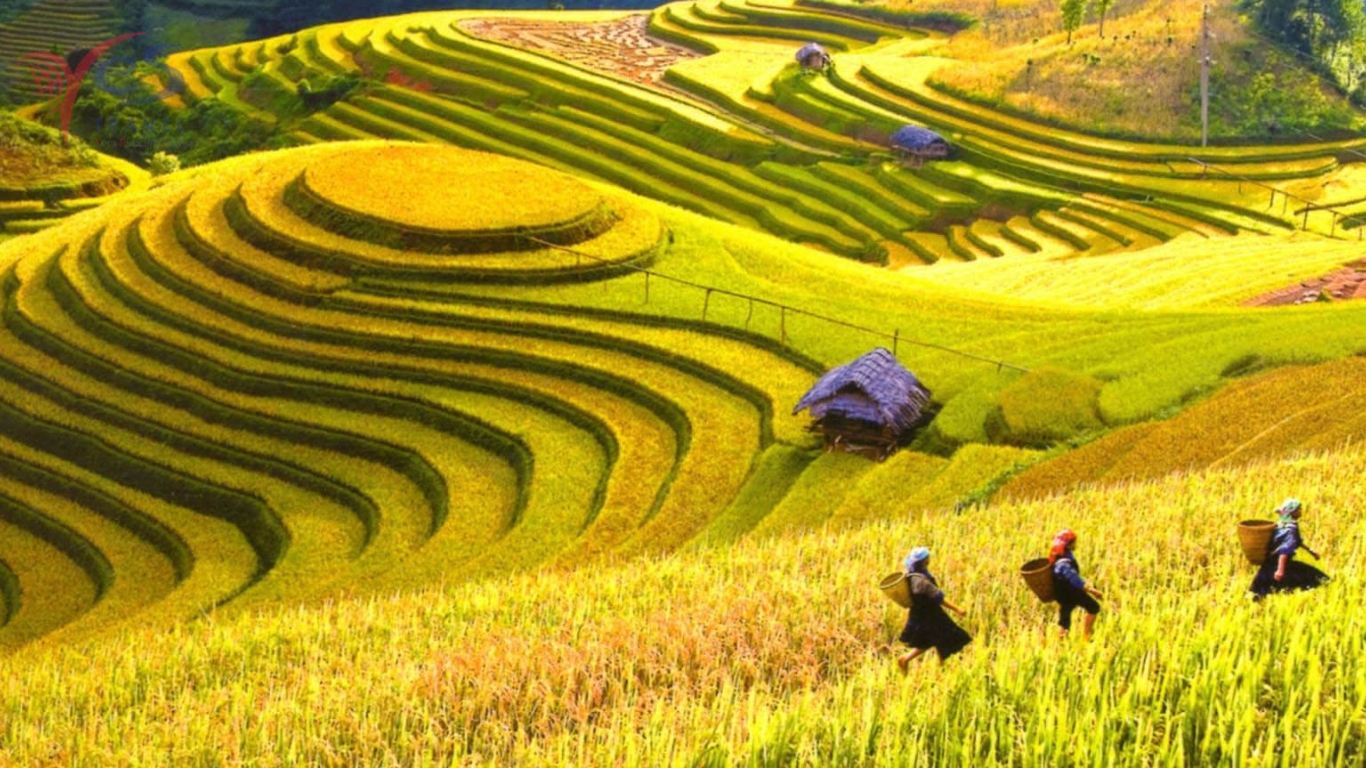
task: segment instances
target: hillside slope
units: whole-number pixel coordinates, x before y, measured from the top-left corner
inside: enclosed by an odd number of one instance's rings
[[[1366,310],[1347,304],[1293,309],[1113,313],[983,299],[809,250],[508,158],[424,144],[346,142],[254,155],[170,176],[162,186],[4,246],[0,474],[0,558],[11,575],[0,642],[9,647],[99,633],[128,620],[163,626],[215,604],[224,613],[335,596],[510,574],[552,564],[583,564],[822,525],[855,525],[909,509],[942,509],[974,498],[1039,456],[1014,444],[1046,446],[1091,430],[1160,417],[1246,369],[1360,353]],[[887,344],[944,405],[923,439],[949,458],[908,451],[880,465],[840,454],[820,455],[793,406],[822,370]],[[452,207],[450,188],[481,190]]]
[[[1015,766],[1039,768],[1076,763],[1116,766],[1354,764],[1363,758],[1366,634],[1359,598],[1363,579],[1362,452],[1354,451],[1198,474],[969,512],[897,518],[843,533],[811,533],[593,569],[538,574],[399,595],[341,599],[321,606],[197,622],[170,632],[130,628],[106,640],[63,649],[33,649],[0,663],[5,704],[18,711],[0,753],[18,764],[59,752],[71,764],[177,765],[197,761],[306,764],[550,766],[560,765]],[[912,545],[930,546],[933,570],[951,600],[966,609],[973,645],[943,666],[925,659],[903,680],[886,651],[905,618],[875,587]],[[1305,501],[1304,530],[1334,581],[1318,592],[1251,603],[1244,594],[1253,570],[1237,547],[1238,520],[1265,516],[1289,492]],[[1075,528],[1086,576],[1107,593],[1093,642],[1053,639],[1056,607],[1039,603],[1015,573],[1020,564],[1043,553],[1055,530]]]
[[[381,138],[447,143],[525,158],[848,257],[898,266],[969,261],[1037,254],[1078,257],[1137,251],[1187,235],[1216,238],[1241,232],[1282,234],[1299,228],[1340,239],[1364,220],[1349,193],[1364,139],[1199,148],[1098,137],[1092,130],[1064,130],[960,98],[935,86],[937,74],[961,65],[944,33],[803,5],[709,0],[667,4],[645,16],[616,13],[523,14],[513,18],[482,12],[425,13],[325,26],[249,44],[179,53],[168,62],[184,78],[189,98],[212,99],[274,126],[280,135],[299,142]],[[922,165],[894,162],[888,138],[904,124],[928,125],[952,144],[952,159]],[[802,72],[792,58],[797,48],[814,39],[833,51],[832,67]],[[613,54],[587,57],[570,52],[596,43],[609,43]]]
[[[0,238],[44,229],[79,211],[99,205],[129,186],[147,180],[147,174],[129,163],[97,153],[77,139],[69,147],[63,144],[61,135],[56,131],[20,118],[10,112],[0,112]]]
[[[0,92],[6,92],[18,103],[29,103],[49,98],[66,85],[63,72],[52,70],[50,62],[24,59],[34,56],[56,55],[63,58],[72,51],[91,48],[116,36],[122,30],[124,22],[113,0],[35,0],[29,7],[15,17],[0,21]]]
[[[1355,440],[1362,433],[1366,393],[1360,385],[1366,372],[1366,360],[1356,357],[1314,366],[1290,366],[1230,384],[1209,399],[1192,406],[1172,419],[1129,426],[1052,460],[1031,467],[1001,488],[1002,498],[1020,498],[1058,493],[1082,484],[1114,485],[1126,481],[1148,479],[1199,468],[1229,466],[1302,452],[1330,450]]]
[[[956,36],[949,50],[958,63],[935,74],[934,85],[962,96],[1070,128],[1104,134],[1198,145],[1201,137],[1200,89],[1200,35],[1204,8],[1209,7],[1211,73],[1209,138],[1217,143],[1331,134],[1362,129],[1363,115],[1349,103],[1347,92],[1357,81],[1345,78],[1346,89],[1323,77],[1305,52],[1278,42],[1256,28],[1247,4],[1208,4],[1191,0],[1122,1],[1111,3],[1102,26],[1094,4],[1068,40],[1058,2],[979,3],[972,0],[933,0],[911,3],[890,0],[889,7],[913,14],[935,9],[968,10],[981,24]]]

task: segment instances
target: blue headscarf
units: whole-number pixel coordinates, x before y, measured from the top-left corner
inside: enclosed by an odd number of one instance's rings
[[[1284,525],[1294,521],[1294,513],[1300,510],[1301,504],[1299,500],[1294,498],[1287,498],[1277,510],[1279,524]]]
[[[903,565],[906,571],[914,570],[916,565],[930,557],[930,552],[927,547],[921,546],[913,549],[906,557],[903,561]]]

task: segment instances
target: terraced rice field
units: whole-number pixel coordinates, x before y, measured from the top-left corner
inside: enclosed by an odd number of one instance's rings
[[[698,533],[744,485],[752,456],[776,439],[805,443],[797,420],[774,412],[810,381],[813,363],[752,338],[720,336],[706,342],[718,353],[704,359],[667,349],[674,337],[711,337],[703,328],[609,316],[570,317],[498,302],[460,307],[456,294],[423,299],[428,287],[603,280],[650,261],[666,239],[658,218],[619,193],[606,193],[558,173],[491,156],[417,146],[378,146],[356,153],[336,144],[268,162],[247,158],[207,183],[170,184],[138,205],[90,218],[54,251],[40,242],[6,270],[0,418],[6,420],[3,561],[14,570],[20,597],[10,600],[0,642],[12,646],[58,630],[74,635],[135,613],[152,624],[222,604],[253,606],[333,591],[520,570],[553,560],[672,548]],[[445,185],[417,195],[402,174],[415,166],[438,170],[450,186],[508,192],[452,208]],[[358,167],[370,172],[368,194],[355,195]],[[763,377],[748,368],[763,359]]]
[[[702,55],[687,47],[650,37],[648,33],[648,16],[630,15],[609,21],[578,23],[500,17],[468,19],[459,23],[459,28],[477,37],[495,41],[526,50],[544,52],[582,66],[646,85],[658,83],[669,68],[680,62],[697,58]]]
[[[53,146],[37,150],[45,160],[35,166],[32,160],[20,160],[18,167],[7,164],[7,177],[0,181],[0,235],[17,236],[40,232],[63,222],[72,216],[107,204],[128,191],[143,189],[150,183],[150,174],[132,163],[115,157],[96,153],[97,163],[88,167],[71,167],[70,161],[59,161],[52,165]],[[57,131],[52,131],[54,142]]]
[[[1362,756],[1362,662],[1360,482],[1366,459],[1355,450],[1233,470],[1207,471],[1028,502],[743,542],[727,547],[562,574],[535,574],[198,622],[171,632],[140,628],[76,649],[28,653],[0,669],[24,716],[1,748],[18,763],[39,762],[55,748],[78,764],[118,757],[136,765],[171,765],[232,755],[242,762],[404,764],[689,766],[775,764],[882,766],[1056,766],[1075,759],[1122,768],[1145,766],[1356,763]],[[897,674],[889,648],[904,618],[874,587],[904,554],[909,541],[929,545],[940,580],[975,640],[962,655]],[[1252,572],[1235,542],[1236,521],[1266,512],[1292,486],[1312,505],[1303,525],[1335,581],[1321,591],[1251,603],[1244,593]],[[1085,574],[1107,594],[1092,642],[1051,638],[1056,608],[1040,604],[1012,572],[1064,525],[1078,526]],[[1074,732],[1059,733],[1057,722],[1076,723]]]
[[[259,71],[288,87],[306,77],[355,70],[382,84],[303,120],[277,114],[300,141],[383,138],[451,143],[532,160],[838,254],[897,267],[1040,254],[1068,257],[1137,251],[1189,234],[1213,238],[1241,232],[1280,234],[1299,228],[1349,238],[1347,209],[1302,211],[1353,174],[1345,164],[1360,142],[1323,142],[1307,145],[1195,148],[1100,139],[1036,124],[970,104],[932,88],[929,75],[956,62],[935,55],[943,35],[780,2],[708,0],[665,5],[650,14],[457,12],[418,14],[324,26],[282,39],[182,54],[172,59],[197,97],[212,95],[270,119],[269,102],[241,92],[241,79]],[[891,132],[907,122],[936,129],[955,146],[954,160],[909,169],[892,162],[886,143]],[[829,73],[800,73],[791,56],[802,43],[815,41],[835,52]]]
[[[1308,337],[1316,342],[1300,352],[1333,359],[1359,348],[1361,313],[1329,307],[1284,318],[1251,312],[1114,318],[984,303],[891,272],[802,252],[573,176],[499,156],[420,143],[341,142],[243,158],[174,176],[158,188],[5,247],[0,391],[0,560],[13,572],[0,643],[13,648],[43,637],[74,640],[135,617],[157,627],[212,607],[225,611],[584,563],[879,519],[893,510],[943,509],[1038,460],[1038,451],[987,443],[999,421],[1010,435],[1068,435],[1149,416],[1243,368],[1248,353],[1273,361]],[[820,454],[791,407],[825,367],[867,350],[868,339],[743,296],[797,302],[814,274],[838,287],[825,310],[872,328],[895,322],[938,349],[901,348],[946,407],[928,436],[958,449],[951,459],[909,451],[880,466],[847,454]],[[1005,374],[943,351],[944,345],[1042,367],[1038,374]],[[1151,367],[1131,350],[1146,349],[1159,358],[1192,357],[1182,366]],[[1351,423],[1334,433],[1347,440],[1364,430]]]
[[[1115,485],[1128,481],[1153,479],[1181,471],[1221,467],[1282,458],[1290,455],[1336,449],[1361,431],[1366,414],[1361,383],[1366,372],[1366,360],[1359,357],[1312,366],[1292,366],[1234,383],[1207,400],[1193,406],[1170,420],[1146,423],[1121,429],[1060,457],[1034,466],[1004,486],[1001,497],[1013,499],[1060,493],[1081,484]]]
[[[0,187],[0,194],[9,193],[15,195],[13,199],[0,199],[0,233],[15,236],[37,232],[49,228],[78,213],[104,205],[127,188],[131,181],[121,173],[113,173],[106,167],[89,174],[94,180],[84,184],[73,184],[66,182],[53,186],[26,186],[9,190]],[[134,177],[146,176],[134,170]]]
[[[48,129],[45,143],[34,144],[20,139],[0,164],[0,234],[14,237],[47,229],[78,213],[101,206],[128,190],[145,187],[150,181],[150,174],[133,164],[115,157],[94,153],[95,161],[90,164],[75,159],[75,148],[68,149],[61,146],[57,131]]]
[[[1271,303],[1274,297],[1316,300],[1326,287],[1331,298],[1350,299],[1356,286],[1343,282],[1341,291],[1317,280],[1340,266],[1357,261],[1362,248],[1354,242],[1325,241],[1317,236],[1296,235],[1245,235],[1220,241],[1220,259],[1205,258],[1211,246],[1208,240],[1190,235],[1134,253],[1118,251],[1079,260],[1057,253],[1021,253],[1011,259],[991,264],[984,259],[944,265],[942,269],[912,271],[916,278],[944,286],[970,286],[972,290],[1041,304],[1144,309],[1167,309],[1228,306],[1240,303]],[[1345,282],[1356,270],[1348,270],[1341,276]]]
[[[1359,517],[1366,310],[1352,301],[1260,309],[1238,305],[1361,258],[1352,232],[1292,232],[1291,197],[1317,185],[1344,201],[1345,144],[1211,150],[1193,159],[973,113],[925,85],[937,37],[787,5],[705,0],[649,14],[561,14],[499,29],[500,14],[435,13],[334,25],[271,40],[176,56],[191,93],[267,114],[272,103],[247,84],[263,75],[284,89],[310,76],[358,70],[376,82],[356,96],[309,116],[270,114],[307,146],[175,173],[157,187],[0,246],[0,642],[11,706],[0,762],[583,765],[1355,765],[1364,742]],[[930,387],[938,414],[909,447],[881,463],[819,447],[791,408],[824,369],[885,344]],[[915,543],[928,543],[977,640],[965,655],[902,686],[884,656],[900,622],[872,586]],[[1292,493],[1309,501],[1313,535],[1338,581],[1316,595],[1249,605],[1231,527]],[[1040,645],[1046,615],[1014,574],[1062,525],[1082,529],[1088,571],[1109,594],[1096,643]],[[622,78],[624,66],[558,55],[585,34],[652,46],[640,28],[709,54]],[[874,140],[901,120],[922,120],[954,138],[958,156],[917,169],[900,166]],[[793,72],[791,50],[814,38],[838,52],[829,76]],[[1245,185],[1209,175],[1201,162],[1239,166]],[[793,243],[899,267],[888,270]]]
[[[111,0],[38,0],[27,12],[8,22],[0,24],[0,82],[20,98],[36,101],[44,100],[56,94],[46,83],[47,69],[22,60],[29,54],[58,52],[64,56],[67,52],[92,47],[117,35],[119,17]],[[56,85],[63,90],[66,86],[64,75]]]

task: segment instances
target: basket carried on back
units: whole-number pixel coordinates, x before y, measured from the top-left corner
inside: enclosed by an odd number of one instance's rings
[[[1270,552],[1271,543],[1276,527],[1274,522],[1266,520],[1246,520],[1239,523],[1238,528],[1238,537],[1244,553],[1247,558],[1252,564],[1260,566],[1266,559]]]
[[[1054,602],[1053,578],[1052,567],[1048,558],[1036,558],[1025,563],[1021,568],[1021,573],[1027,585],[1043,603]]]
[[[883,578],[879,585],[884,594],[903,608],[910,608],[911,602],[909,583],[904,572],[899,571]]]

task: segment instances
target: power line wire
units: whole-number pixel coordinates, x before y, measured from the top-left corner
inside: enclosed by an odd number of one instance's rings
[[[533,236],[526,236],[528,240],[544,247],[565,251],[581,257],[643,274],[647,277],[646,288],[648,298],[648,278],[652,276],[705,291],[709,302],[711,294],[727,295],[754,303],[777,308],[783,313],[784,319],[787,313],[803,316],[892,340],[894,348],[901,343],[932,349],[995,365],[999,371],[1004,368],[1029,373],[1030,369],[1007,362],[966,352],[942,345],[902,337],[898,328],[893,334],[787,305],[768,299],[712,286],[660,273],[644,267],[612,261],[569,247],[549,242]],[[781,342],[785,343],[785,325]],[[704,320],[707,305],[704,303]]]
[[[1366,154],[1358,150],[1348,147],[1342,147],[1337,150],[1349,154],[1354,155],[1361,158],[1366,159]],[[1306,133],[1305,136],[1313,140],[1325,143],[1333,143],[1332,141],[1312,133]]]
[[[1287,200],[1296,200],[1304,205],[1297,213],[1303,211],[1304,221],[1301,228],[1307,231],[1308,217],[1309,213],[1320,210],[1329,212],[1333,215],[1331,237],[1337,238],[1336,231],[1339,217],[1343,220],[1344,226],[1349,221],[1358,226],[1358,240],[1362,239],[1366,232],[1366,228],[1360,227],[1366,214],[1348,214],[1333,206],[1324,205],[1257,180],[1242,176],[1219,166],[1193,158],[1186,158],[1190,161],[1217,172],[1238,180],[1240,184],[1245,183],[1270,190],[1272,194],[1272,205],[1276,194],[1280,194]]]

